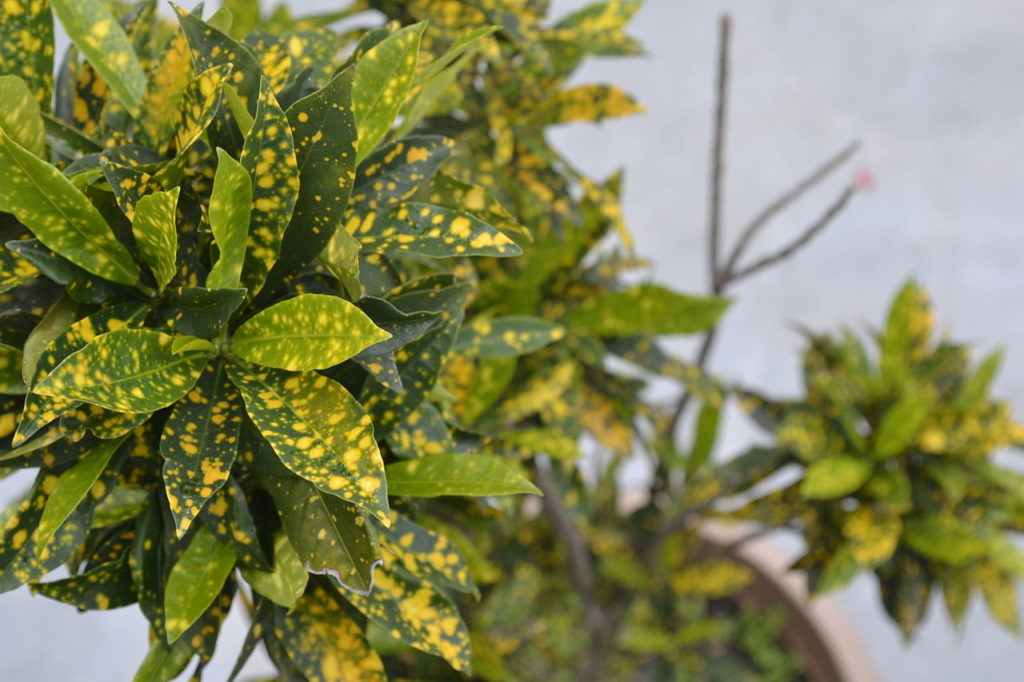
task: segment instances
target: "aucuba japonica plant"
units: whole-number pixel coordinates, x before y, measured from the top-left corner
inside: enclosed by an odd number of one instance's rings
[[[251,593],[252,626],[235,673],[260,642],[286,679],[385,679],[384,661],[368,640],[368,632],[440,657],[466,675],[471,669],[470,634],[457,606],[477,591],[470,567],[485,565],[457,525],[516,507],[499,496],[541,492],[527,478],[533,452],[576,455],[575,439],[586,429],[623,450],[622,418],[607,418],[626,403],[612,376],[600,371],[601,338],[624,337],[623,353],[636,351],[637,334],[696,331],[713,322],[726,306],[722,299],[683,296],[653,285],[626,287],[616,277],[631,261],[615,254],[579,272],[579,260],[610,230],[626,235],[618,208],[618,178],[600,185],[580,176],[545,143],[544,129],[552,124],[632,113],[639,107],[611,86],[564,86],[585,54],[636,53],[636,44],[621,32],[638,3],[598,4],[544,29],[543,2],[360,2],[334,14],[294,19],[284,7],[263,18],[256,2],[234,1],[205,19],[201,8],[163,16],[154,0],[128,5],[87,0],[5,2],[0,10],[0,162],[2,403],[0,471],[38,470],[33,486],[6,515],[0,547],[0,587],[6,591],[27,583],[33,591],[86,610],[138,605],[151,625],[152,645],[136,679],[171,679],[196,658],[195,680],[213,655],[220,624],[237,595]],[[377,28],[335,31],[329,25],[372,7]],[[53,17],[72,39],[54,78]],[[400,669],[410,654],[374,642]],[[42,580],[62,565],[70,577]]]

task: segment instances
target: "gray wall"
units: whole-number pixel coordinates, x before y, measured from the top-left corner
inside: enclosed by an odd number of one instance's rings
[[[1007,348],[1007,363],[996,390],[1024,402],[1024,331],[1019,260],[1024,251],[1024,193],[1017,188],[1024,176],[1024,91],[1017,85],[1024,60],[1024,5],[1004,0],[905,0],[895,3],[842,0],[750,0],[690,2],[648,0],[633,29],[649,50],[648,58],[597,62],[580,74],[580,81],[601,80],[624,85],[649,107],[644,116],[558,131],[556,141],[585,170],[599,177],[622,165],[627,171],[625,211],[642,253],[654,259],[654,276],[678,287],[696,291],[705,285],[704,238],[714,39],[717,14],[729,10],[735,19],[732,100],[728,145],[726,224],[732,236],[767,200],[855,136],[865,141],[865,148],[851,169],[868,168],[878,180],[875,190],[857,197],[830,230],[786,268],[763,275],[736,289],[737,302],[727,319],[712,366],[725,377],[778,393],[797,391],[799,338],[792,330],[793,321],[824,331],[846,323],[862,329],[880,320],[890,296],[909,274],[918,277],[933,293],[941,324],[950,326],[958,339]],[[23,590],[3,596],[0,624],[0,677],[6,680],[127,680],[145,651],[145,624],[133,608],[85,616]],[[872,582],[866,578],[838,596],[862,634],[884,679],[894,682],[1016,679],[1024,650],[976,608],[959,636],[936,607],[916,643],[906,650],[880,611]],[[777,245],[811,221],[852,173],[848,172],[776,223],[759,248]],[[245,631],[235,613],[207,679],[225,679]],[[732,414],[719,456],[735,453],[758,435]],[[555,8],[568,10],[584,3],[577,0],[555,0]],[[311,10],[336,6],[333,1],[301,2]]]

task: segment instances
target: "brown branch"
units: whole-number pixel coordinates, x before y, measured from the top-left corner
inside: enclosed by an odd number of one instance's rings
[[[711,166],[709,218],[709,277],[712,288],[717,292],[720,264],[719,259],[721,231],[721,217],[724,163],[724,145],[728,92],[729,64],[729,47],[731,28],[731,21],[729,15],[722,15],[719,24],[718,65],[715,98],[715,106]]]
[[[556,533],[562,541],[567,553],[567,565],[570,581],[581,602],[590,631],[591,647],[581,662],[577,679],[584,680],[595,679],[610,635],[610,621],[598,599],[596,577],[586,541],[562,501],[562,493],[552,474],[549,462],[538,460],[535,469],[535,482],[543,493],[542,505]]]
[[[728,284],[732,284],[771,266],[787,259],[812,241],[814,237],[821,233],[842,210],[855,193],[857,189],[851,185],[844,189],[836,201],[831,204],[823,215],[803,232],[799,237],[783,248],[776,252],[764,257],[745,267],[735,271],[728,271],[724,279]]]
[[[727,278],[729,273],[735,269],[740,259],[755,236],[770,220],[830,175],[860,149],[860,140],[854,140],[823,164],[801,180],[790,189],[779,196],[754,217],[745,229],[736,243],[723,269],[723,278]]]

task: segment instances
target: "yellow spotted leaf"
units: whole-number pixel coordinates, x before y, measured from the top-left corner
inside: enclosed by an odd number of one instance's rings
[[[100,0],[52,0],[54,12],[74,44],[87,58],[92,66],[116,95],[127,110],[134,114],[138,114],[146,85],[146,77],[129,38],[120,24]]]
[[[288,538],[305,570],[316,574],[329,575],[341,582],[345,589],[368,595],[373,587],[376,568],[380,561],[380,551],[367,516],[340,498],[322,491],[307,481],[295,476],[265,475],[264,482],[273,499]]]
[[[302,294],[274,305],[254,315],[236,330],[231,341],[232,351],[247,361],[264,366],[297,371],[332,367],[350,358],[366,348],[389,338],[391,334],[379,328],[358,307],[339,297],[319,294]]]
[[[176,213],[180,187],[166,192],[157,192],[141,197],[136,204],[131,228],[142,257],[153,272],[159,290],[163,290],[175,275],[178,237],[176,222]]]
[[[209,204],[209,222],[218,251],[218,256],[206,280],[206,287],[210,289],[235,289],[239,288],[246,251],[252,205],[252,189],[251,178],[243,166],[222,149],[217,148],[218,163]]]
[[[240,397],[227,375],[224,364],[220,362],[208,366],[194,387],[176,404],[165,424],[160,440],[160,453],[164,457],[163,478],[169,507],[175,521],[178,538],[183,536],[203,506],[226,482],[238,450],[238,438],[244,410]]]
[[[386,468],[389,491],[393,496],[430,497],[453,495],[478,496],[520,494],[542,494],[513,463],[498,456],[466,453],[448,453],[389,464]]]
[[[253,184],[253,198],[246,258],[242,275],[242,285],[247,288],[249,298],[255,296],[263,286],[268,274],[278,258],[285,232],[289,225],[299,192],[299,173],[292,134],[288,119],[280,106],[266,78],[260,81],[259,97],[252,128],[247,136],[239,161],[251,177]]]
[[[470,662],[470,641],[468,631],[457,609],[449,598],[426,582],[415,578],[399,566],[378,569],[375,588],[370,595],[364,596],[345,591],[342,595],[370,620],[380,625],[392,636],[421,651],[442,657],[456,670],[469,674]]]
[[[93,274],[121,284],[134,285],[139,278],[139,271],[128,249],[116,240],[111,229],[97,209],[57,168],[32,154],[0,130],[0,174],[4,179],[3,209],[13,214],[47,247]]]
[[[173,644],[210,607],[219,594],[235,563],[235,555],[229,546],[218,541],[207,527],[200,525],[184,552],[172,567],[166,581],[163,603],[165,613],[167,640]]]
[[[194,352],[176,355],[171,350],[173,336],[159,332],[139,329],[122,329],[98,336],[83,348],[68,357],[31,390],[39,394],[84,401],[119,412],[139,413],[155,411],[180,399],[195,385],[206,363],[207,352]]]
[[[427,23],[422,22],[398,30],[375,45],[357,60],[352,94],[359,139],[357,162],[367,157],[386,136],[406,99],[416,72],[420,42]]]
[[[30,2],[16,0],[0,3],[0,74],[14,74],[24,78],[32,94],[43,111],[49,111],[52,98],[54,62],[54,37],[51,7],[49,0],[35,0]]]
[[[468,356],[492,358],[512,357],[532,353],[564,337],[564,329],[559,325],[536,317],[520,316],[507,316],[491,318],[476,318],[461,329],[452,349]]]
[[[34,97],[27,83],[19,77],[14,75],[0,76],[0,102],[5,103],[0,111],[0,130],[28,151],[40,157],[45,155],[45,131],[39,103]]]
[[[228,369],[233,382],[241,391],[248,414],[285,466],[323,491],[341,498],[373,514],[385,524],[389,523],[387,493],[383,462],[373,434],[373,425],[368,414],[341,384],[314,372],[296,374],[274,370],[258,371],[238,365],[230,365]]]
[[[362,627],[334,601],[335,597],[318,586],[299,601],[295,608],[287,611],[279,609],[275,611],[275,633],[288,653],[289,659],[309,682],[385,682],[387,678],[379,655],[367,642]]]

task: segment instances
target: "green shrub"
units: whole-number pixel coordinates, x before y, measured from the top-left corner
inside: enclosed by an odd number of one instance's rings
[[[730,514],[803,530],[811,548],[802,565],[821,590],[869,567],[884,577],[887,605],[903,625],[933,580],[960,609],[976,583],[997,604],[1019,559],[999,530],[1016,526],[1015,480],[988,464],[988,453],[1016,433],[1005,412],[985,397],[994,360],[967,379],[962,349],[924,346],[914,290],[905,294],[883,343],[881,371],[869,370],[851,341],[814,340],[807,404],[756,402],[756,414],[777,433],[778,444],[718,465],[711,458],[727,387],[660,348],[656,336],[711,330],[729,305],[725,297],[684,295],[645,281],[620,209],[621,176],[589,180],[547,142],[550,126],[637,113],[639,105],[613,85],[571,83],[585,57],[640,54],[625,30],[640,1],[611,0],[551,22],[545,0],[369,0],[320,16],[295,17],[283,6],[264,16],[253,0],[231,0],[204,21],[201,10],[164,18],[154,1],[28,0],[0,4],[0,296],[0,474],[38,469],[32,489],[5,515],[0,543],[0,592],[22,586],[85,610],[137,605],[149,621],[152,645],[136,679],[171,680],[197,658],[197,680],[212,656],[222,621],[236,596],[252,618],[235,673],[259,644],[288,680],[478,679],[798,679],[801,665],[779,642],[783,616],[751,612],[735,594],[753,577],[747,568],[708,548],[696,528],[720,504],[791,462],[805,466],[803,481]],[[648,399],[652,376],[671,378],[701,403],[687,446],[673,432],[680,413]],[[619,465],[638,452],[655,468],[651,494],[631,513],[620,512]],[[895,511],[875,492],[885,477],[905,479],[912,504]],[[945,517],[985,530],[981,536],[958,531],[967,556],[947,557]],[[52,10],[73,41],[53,78]],[[582,441],[591,444],[588,481],[578,466]],[[922,420],[912,434],[890,408]],[[995,478],[1006,495],[975,494]],[[831,450],[843,437],[863,446]],[[43,581],[61,565],[71,576]]]

